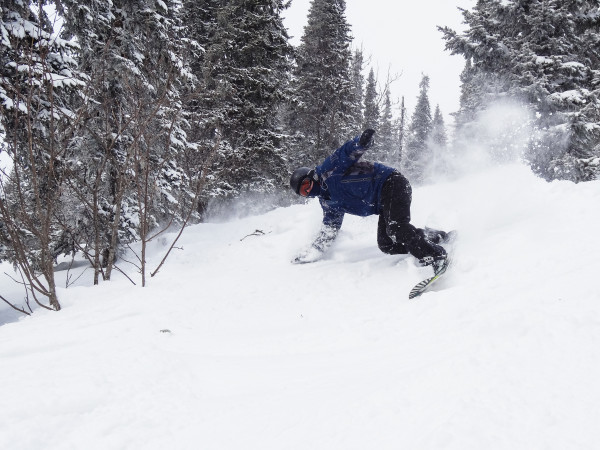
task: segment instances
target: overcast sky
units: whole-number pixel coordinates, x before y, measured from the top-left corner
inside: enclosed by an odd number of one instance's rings
[[[432,108],[439,104],[449,126],[452,120],[448,114],[457,110],[459,103],[459,77],[464,65],[464,59],[460,56],[453,56],[444,50],[444,42],[437,26],[449,26],[455,29],[462,29],[462,16],[457,7],[470,9],[476,4],[474,0],[346,0],[346,16],[351,28],[355,46],[362,47],[366,58],[371,57],[371,64],[381,80],[385,80],[389,67],[392,74],[399,74],[400,78],[392,86],[392,94],[395,99],[405,95],[405,104],[410,115],[416,103],[422,72],[430,76],[430,89],[429,96]],[[306,22],[311,0],[292,0],[290,8],[284,12],[285,20],[294,45],[299,44]]]

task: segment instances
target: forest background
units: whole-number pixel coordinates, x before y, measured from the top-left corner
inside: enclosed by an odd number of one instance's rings
[[[427,73],[422,76],[418,92],[393,94],[395,74],[385,76],[353,40],[344,0],[312,0],[299,45],[292,45],[282,17],[289,5],[279,0],[133,0],[71,0],[41,1],[3,0],[0,4],[0,116],[1,154],[7,163],[0,178],[0,258],[13,263],[32,303],[45,308],[60,309],[54,278],[56,258],[81,253],[94,270],[94,284],[110,279],[120,255],[134,244],[142,283],[161,268],[146,268],[146,245],[167,230],[225,215],[231,211],[257,212],[296,201],[286,188],[290,170],[299,165],[315,165],[348,138],[368,127],[377,129],[377,144],[369,157],[400,168],[416,186],[455,176],[462,170],[461,142],[477,143],[500,162],[518,152],[540,178],[583,182],[597,179],[600,171],[600,9],[596,1],[516,0],[478,1],[472,9],[462,10],[463,29],[439,28],[448,51],[464,57],[459,107],[449,130],[441,110],[430,98],[431,81]],[[482,119],[491,109],[505,111],[505,133],[488,133]],[[410,111],[405,107],[404,94],[416,101]]]

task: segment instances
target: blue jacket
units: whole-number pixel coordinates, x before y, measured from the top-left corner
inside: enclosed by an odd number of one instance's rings
[[[380,197],[382,187],[385,181],[395,169],[382,164],[365,161],[358,162],[366,149],[360,146],[358,136],[356,138],[347,142],[339,148],[320,165],[316,167],[316,173],[319,177],[321,188],[319,196],[324,215],[323,220],[323,225],[340,229],[345,213],[361,216],[366,216],[380,213]]]

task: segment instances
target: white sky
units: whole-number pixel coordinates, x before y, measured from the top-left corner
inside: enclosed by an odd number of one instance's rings
[[[462,16],[457,7],[470,9],[476,4],[474,0],[346,0],[346,17],[351,27],[355,46],[362,47],[366,58],[371,58],[371,64],[381,80],[385,81],[389,68],[391,73],[401,75],[391,88],[393,98],[398,99],[405,95],[405,104],[411,116],[415,105],[422,73],[430,75],[430,85],[429,98],[433,110],[438,103],[444,115],[447,125],[451,125],[452,119],[448,114],[457,110],[459,103],[459,77],[464,65],[464,59],[460,56],[453,56],[444,50],[444,42],[437,26],[449,26],[454,29],[462,29]],[[292,0],[290,8],[284,12],[285,22],[294,45],[299,44],[307,18],[311,0]],[[365,76],[369,73],[367,67]]]

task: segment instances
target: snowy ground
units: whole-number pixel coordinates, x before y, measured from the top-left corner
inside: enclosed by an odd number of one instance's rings
[[[508,165],[458,180],[414,190],[413,223],[461,231],[454,268],[436,290],[409,302],[408,290],[426,274],[410,257],[383,255],[376,247],[376,218],[347,218],[337,241],[323,262],[299,266],[288,263],[315,236],[322,216],[317,201],[227,223],[199,225],[186,230],[181,245],[147,289],[132,285],[124,278],[91,288],[89,269],[72,287],[60,289],[62,312],[37,311],[32,317],[18,319],[13,312],[0,304],[0,448],[15,450],[64,449],[261,449],[453,449],[457,450],[524,449],[594,449],[600,440],[600,295],[597,280],[600,269],[600,181],[576,185],[566,182],[545,183],[520,165]],[[150,267],[156,266],[166,248],[166,238],[151,248]],[[1,294],[14,299],[20,295],[8,278],[2,275]],[[62,285],[67,272],[59,272]],[[128,271],[139,282],[133,267]],[[71,271],[74,278],[84,269]]]

